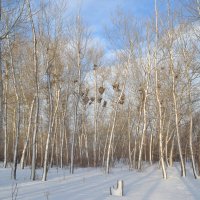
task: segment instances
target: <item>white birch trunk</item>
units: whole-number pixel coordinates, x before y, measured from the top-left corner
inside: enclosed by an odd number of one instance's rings
[[[177,96],[175,86],[175,77],[174,70],[172,66],[173,65],[171,62],[171,70],[173,82],[173,95],[174,107],[175,117],[176,129],[176,133],[178,145],[179,154],[180,158],[181,170],[181,176],[185,177],[186,176],[186,172],[183,156],[181,144],[180,138],[179,127],[179,116],[178,111],[177,100]],[[171,59],[172,61],[172,58]]]
[[[113,141],[114,137],[114,131],[116,123],[117,113],[118,108],[118,104],[125,89],[126,80],[127,76],[129,61],[128,59],[128,63],[125,70],[125,78],[122,90],[117,101],[115,105],[114,111],[113,122],[111,130],[110,135],[108,146],[107,154],[106,165],[106,172],[108,175],[110,168],[110,154],[113,147],[112,146]]]
[[[49,129],[47,137],[46,145],[45,150],[44,163],[44,167],[43,172],[42,181],[46,181],[47,179],[48,163],[49,148],[51,133],[52,135],[52,130],[54,125],[57,112],[59,106],[60,94],[60,88],[57,92],[57,98],[56,107],[53,114],[52,120],[51,121],[51,116],[50,117],[50,122],[52,123],[49,123]],[[51,98],[51,94],[50,93],[50,98]],[[51,88],[49,85],[49,89]],[[52,102],[50,99],[51,104]],[[51,112],[50,114],[51,115]]]
[[[30,112],[29,114],[29,118],[28,127],[26,140],[24,144],[24,147],[22,153],[21,159],[20,161],[21,169],[24,169],[24,162],[26,151],[27,151],[27,147],[29,142],[31,129],[31,125],[33,112],[34,102],[35,104],[35,98],[34,98],[31,104]]]
[[[132,139],[131,134],[132,130],[130,126],[130,112],[129,110],[128,117],[128,148],[129,162],[129,169],[130,171],[133,167],[132,155],[131,144],[131,137]]]
[[[96,70],[98,69],[94,69],[94,74],[95,82],[94,86],[95,84],[95,95],[94,110],[94,134],[93,149],[93,154],[94,160],[93,164],[95,168],[97,164],[97,74]]]
[[[26,3],[28,10],[29,17],[31,25],[33,45],[33,58],[34,62],[35,78],[36,96],[36,104],[35,121],[35,126],[33,134],[32,149],[32,156],[31,173],[31,180],[35,180],[35,176],[36,162],[36,140],[38,131],[39,115],[39,92],[38,75],[38,65],[37,48],[37,43],[36,32],[34,23],[32,13],[30,2],[30,0],[26,0]]]
[[[158,73],[156,69],[156,95],[158,105],[159,115],[159,143],[160,159],[162,170],[164,180],[165,179],[167,179],[167,176],[165,166],[164,160],[163,147],[163,121],[162,108],[159,95],[158,86],[158,77],[157,79],[158,74],[157,73]]]
[[[133,160],[133,164],[134,168],[137,168],[136,156],[137,154],[137,140],[135,137],[134,147],[134,151]]]
[[[175,136],[174,134],[172,141],[170,152],[169,162],[169,166],[172,167],[173,165],[173,158],[174,146]]]
[[[3,127],[4,111],[4,98],[3,83],[3,72],[2,57],[2,49],[1,44],[2,42],[0,38],[0,146],[3,146]],[[0,22],[1,24],[2,16],[2,1],[0,0]]]
[[[61,122],[60,133],[61,140],[60,153],[60,167],[62,170],[63,166],[63,155],[64,141],[65,130],[64,125],[65,113],[63,116],[63,119],[61,120],[62,124]]]
[[[189,66],[187,66],[186,74],[187,78],[187,90],[189,103],[188,108],[189,106],[189,116],[190,120],[189,137],[189,142],[190,152],[192,164],[193,174],[195,179],[199,177],[198,176],[196,169],[194,156],[193,147],[193,117],[192,104],[191,85],[191,80],[189,76]],[[186,57],[185,55],[185,51],[184,54],[185,58]]]
[[[6,64],[5,71],[5,81],[4,96],[4,105],[5,103],[4,112],[4,168],[8,167],[7,166],[7,149],[8,145],[7,130],[8,126],[7,128],[8,122],[7,105],[7,101],[8,85],[8,64]]]
[[[153,140],[153,136],[151,132],[150,138],[149,151],[149,162],[151,166],[152,164],[152,150]]]
[[[146,110],[147,95],[148,87],[148,82],[146,88],[144,91],[143,107],[143,127],[141,141],[139,150],[138,165],[138,170],[141,170],[142,164],[142,156],[144,143],[144,139],[146,131],[146,126],[147,124],[146,113],[147,115]]]
[[[18,162],[17,159],[19,141],[20,129],[20,122],[21,124],[20,115],[20,101],[19,94],[17,86],[16,77],[14,66],[13,59],[12,49],[11,46],[10,39],[11,38],[7,37],[8,41],[9,54],[10,60],[10,64],[12,72],[12,76],[14,87],[16,99],[17,108],[16,111],[17,111],[16,118],[16,124],[15,139],[14,148],[13,165],[13,179],[17,180],[16,179],[17,163]]]

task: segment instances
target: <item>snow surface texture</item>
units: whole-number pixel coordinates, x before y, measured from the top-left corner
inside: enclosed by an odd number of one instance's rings
[[[109,175],[103,173],[102,169],[96,169],[88,168],[75,170],[75,174],[70,175],[68,169],[58,170],[55,168],[49,170],[48,177],[48,181],[44,182],[38,180],[33,182],[29,180],[30,174],[30,169],[28,168],[23,170],[19,169],[17,173],[18,180],[14,181],[10,179],[11,173],[11,168],[6,169],[0,168],[0,200],[9,200],[13,199],[22,200],[66,200],[195,200],[200,200],[200,180],[195,180],[192,175],[192,171],[189,165],[187,168],[187,178],[181,178],[180,175],[179,165],[177,163],[174,167],[168,169],[168,178],[166,181],[162,179],[161,171],[157,165],[145,168],[142,172],[133,171],[129,171],[127,167],[123,166],[114,168]],[[111,186],[113,186],[119,178],[124,181],[124,196],[122,197],[111,196],[109,191]],[[37,175],[38,179],[41,179],[42,169],[37,169]]]

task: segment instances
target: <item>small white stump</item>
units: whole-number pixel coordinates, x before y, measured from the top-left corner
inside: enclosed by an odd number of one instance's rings
[[[116,189],[113,185],[113,187],[110,187],[110,195],[117,196],[123,196],[123,180],[118,180],[117,182],[117,186]]]

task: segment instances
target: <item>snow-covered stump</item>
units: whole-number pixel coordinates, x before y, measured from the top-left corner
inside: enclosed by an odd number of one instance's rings
[[[110,188],[110,195],[117,196],[123,196],[123,186],[124,188],[123,180],[118,180],[117,183],[117,188],[113,187],[115,186],[111,187]]]

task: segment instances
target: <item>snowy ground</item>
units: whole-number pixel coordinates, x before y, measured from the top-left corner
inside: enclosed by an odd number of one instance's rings
[[[90,168],[80,169],[76,169],[74,175],[70,175],[68,169],[63,170],[51,169],[48,175],[48,181],[44,182],[39,180],[33,182],[29,180],[30,174],[30,168],[23,170],[18,169],[17,174],[18,180],[14,182],[10,179],[11,169],[6,169],[0,168],[0,200],[17,199],[30,200],[41,200],[45,199],[52,200],[151,200],[149,199],[156,200],[200,200],[200,180],[195,180],[192,176],[191,170],[188,165],[189,170],[186,178],[181,178],[178,164],[172,168],[168,168],[168,180],[164,181],[162,178],[161,172],[156,165],[144,169],[143,172],[129,171],[127,167],[117,167],[112,170],[111,174],[105,175],[101,169],[94,169]],[[122,179],[124,180],[125,197],[114,197],[109,195],[109,187],[115,185],[117,180]],[[40,180],[42,170],[37,170],[37,176]]]

